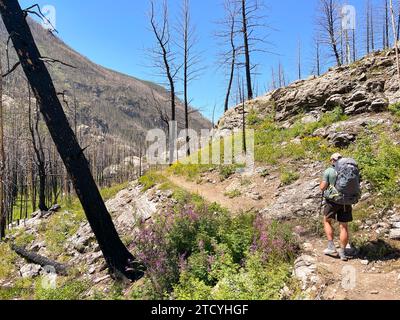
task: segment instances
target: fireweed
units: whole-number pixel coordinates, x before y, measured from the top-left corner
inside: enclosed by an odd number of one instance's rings
[[[234,274],[245,265],[247,257],[256,253],[261,255],[266,264],[272,259],[283,259],[288,262],[295,254],[297,248],[290,230],[277,223],[266,221],[263,217],[248,213],[243,213],[233,216],[217,205],[203,205],[194,207],[186,204],[159,213],[150,220],[141,224],[133,246],[136,255],[146,266],[146,276],[150,281],[153,290],[159,298],[165,298],[169,296],[173,289],[179,282],[182,274],[187,274],[208,286],[213,287],[224,277],[228,274]]]
[[[299,248],[299,247],[295,239],[289,226],[275,221],[270,221],[259,215],[254,219],[254,227],[255,233],[252,245],[251,246],[250,251],[254,253],[256,252],[260,254],[264,262],[267,262],[272,259],[276,259],[286,261],[291,261],[295,256]]]

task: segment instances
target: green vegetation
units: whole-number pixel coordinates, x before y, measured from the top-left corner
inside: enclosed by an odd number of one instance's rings
[[[342,108],[336,108],[335,110],[324,114],[319,121],[307,124],[303,124],[299,118],[289,129],[280,128],[273,118],[267,118],[261,123],[254,126],[255,132],[255,160],[270,164],[276,164],[282,161],[282,159],[297,160],[305,159],[320,160],[324,160],[337,150],[329,145],[324,139],[316,137],[310,137],[313,132],[318,129],[332,124],[336,122],[348,119],[343,113]]]
[[[13,285],[9,287],[0,287],[0,300],[11,300],[17,298],[23,300],[27,300],[31,299],[34,293],[33,284],[34,286],[34,280],[30,279],[17,279]]]
[[[180,162],[177,162],[172,165],[167,171],[169,173],[177,176],[181,176],[186,178],[192,181],[198,178],[202,173],[206,172],[215,168],[215,167],[210,165],[192,164],[184,164]]]
[[[220,166],[219,167],[219,174],[222,181],[227,179],[234,174],[235,174],[238,167],[237,165],[222,165]]]
[[[280,177],[282,185],[289,185],[293,183],[299,179],[300,178],[300,174],[298,172],[294,172],[293,170],[283,167],[282,169],[281,167],[281,177]]]
[[[226,192],[224,195],[227,197],[229,197],[231,199],[239,197],[242,194],[240,190],[236,189],[234,189],[234,190]]]
[[[390,112],[396,116],[400,117],[400,103],[396,103],[391,105],[390,105],[388,109]]]
[[[138,179],[139,183],[143,186],[143,191],[150,189],[156,185],[156,184],[165,182],[166,180],[162,175],[154,171],[150,171]]]
[[[135,284],[132,290],[132,298],[137,299],[275,299],[280,298],[280,290],[291,281],[291,266],[298,247],[290,228],[284,224],[267,221],[260,216],[250,213],[242,213],[234,216],[216,204],[208,204],[200,197],[175,187],[173,197],[178,203],[168,211],[157,214],[148,224],[140,226],[140,232],[134,241],[135,253],[147,267],[146,275],[140,285]]]
[[[62,283],[58,283],[56,288],[52,289],[44,289],[41,282],[41,278],[38,278],[35,288],[34,296],[36,300],[80,300],[84,298],[84,293],[90,288],[89,283],[82,281],[78,281],[71,279],[65,279]]]
[[[375,128],[374,134],[366,134],[360,137],[355,145],[346,152],[350,154],[358,161],[361,169],[363,179],[369,181],[372,185],[374,191],[382,195],[381,199],[386,205],[391,203],[394,199],[399,197],[400,193],[400,187],[399,183],[400,175],[400,146],[393,141],[388,135],[380,130],[380,128]]]
[[[0,258],[1,256],[0,263],[0,280],[4,280],[8,278],[14,271],[14,263],[17,257],[15,253],[10,249],[8,244],[6,243],[0,243]]]
[[[387,242],[381,239],[375,241],[371,241],[366,237],[359,237],[354,239],[353,246],[358,249],[360,256],[365,258],[370,261],[383,260],[391,256],[392,257],[399,256],[400,250],[392,246]]]

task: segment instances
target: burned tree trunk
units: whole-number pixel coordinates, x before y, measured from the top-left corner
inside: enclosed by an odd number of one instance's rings
[[[244,45],[245,61],[246,78],[247,86],[248,100],[252,100],[253,98],[253,91],[251,73],[250,51],[249,41],[248,24],[248,20],[247,5],[246,0],[242,0],[242,29]]]
[[[49,266],[54,268],[58,275],[67,275],[67,266],[39,255],[33,252],[29,251],[24,248],[16,246],[17,245],[12,244],[11,249],[17,253],[20,256],[27,260],[28,262],[33,263],[39,265],[43,267]]]
[[[42,139],[39,132],[39,113],[38,106],[36,103],[35,118],[35,124],[32,123],[31,97],[30,91],[30,87],[28,88],[29,96],[28,108],[29,126],[29,130],[31,135],[33,148],[34,150],[36,159],[35,160],[39,175],[39,209],[42,211],[47,211],[45,192],[46,188],[46,166],[45,161],[46,161],[44,152],[43,147]]]
[[[51,78],[34,40],[24,14],[17,0],[0,0],[0,12],[5,26],[9,34],[24,71],[38,103],[45,122],[52,138],[70,176],[78,197],[80,201],[106,261],[111,272],[118,276],[123,275],[131,279],[136,279],[143,275],[134,261],[134,258],[121,241],[116,230],[110,215],[107,210],[91,173],[88,162],[81,147],[80,147],[75,135],[69,125]]]
[[[3,106],[3,80],[4,79],[0,78],[0,241],[5,237],[6,227],[7,220],[5,207],[4,205],[5,201],[4,196],[4,191],[5,169],[5,163],[4,140],[4,131]],[[2,74],[1,55],[0,57],[0,74]]]

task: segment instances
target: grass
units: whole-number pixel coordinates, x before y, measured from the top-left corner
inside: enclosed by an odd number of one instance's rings
[[[150,171],[138,179],[139,183],[142,185],[143,189],[143,191],[146,191],[154,187],[156,184],[165,182],[166,180],[166,178],[162,175],[154,171]]]
[[[13,273],[15,268],[14,264],[17,258],[16,254],[12,251],[7,243],[0,243],[0,258],[1,256],[0,263],[0,280],[6,280]]]
[[[66,300],[80,300],[84,298],[84,294],[90,287],[88,282],[71,279],[66,279],[58,280],[57,287],[53,289],[44,289],[41,283],[41,279],[39,278],[36,283],[35,288],[34,296],[36,300],[49,300],[53,301],[55,300],[59,301]]]
[[[252,127],[255,131],[255,160],[259,162],[275,165],[284,159],[295,160],[309,159],[316,160],[325,160],[333,153],[337,151],[337,149],[329,145],[326,140],[318,137],[310,137],[318,128],[326,127],[336,122],[347,120],[347,116],[343,114],[342,108],[336,108],[335,110],[324,114],[319,121],[313,123],[303,124],[301,121],[301,116],[298,116],[298,120],[288,129],[280,128],[274,120],[269,118],[265,119],[262,123],[258,123]]]
[[[242,195],[241,191],[237,189],[234,189],[234,190],[226,192],[224,195],[229,198],[231,199],[239,197]]]
[[[389,106],[388,110],[394,115],[398,117],[400,117],[400,102],[393,104]]]
[[[285,186],[292,184],[300,178],[300,174],[290,169],[288,169],[284,167],[282,167],[281,170],[281,176],[280,174],[281,183]]]
[[[346,155],[352,155],[357,161],[361,169],[362,178],[370,182],[375,193],[380,193],[379,204],[386,206],[390,206],[393,202],[400,194],[400,186],[398,182],[400,179],[400,147],[393,138],[388,136],[379,126],[371,132],[360,136],[356,144],[346,151]]]

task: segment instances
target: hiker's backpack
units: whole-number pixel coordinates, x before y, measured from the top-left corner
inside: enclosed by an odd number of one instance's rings
[[[337,161],[335,165],[335,169],[337,174],[336,181],[334,188],[335,188],[337,192],[331,200],[336,204],[345,205],[353,205],[359,202],[361,196],[360,179],[360,172],[357,163],[354,159],[348,158],[342,158]]]

